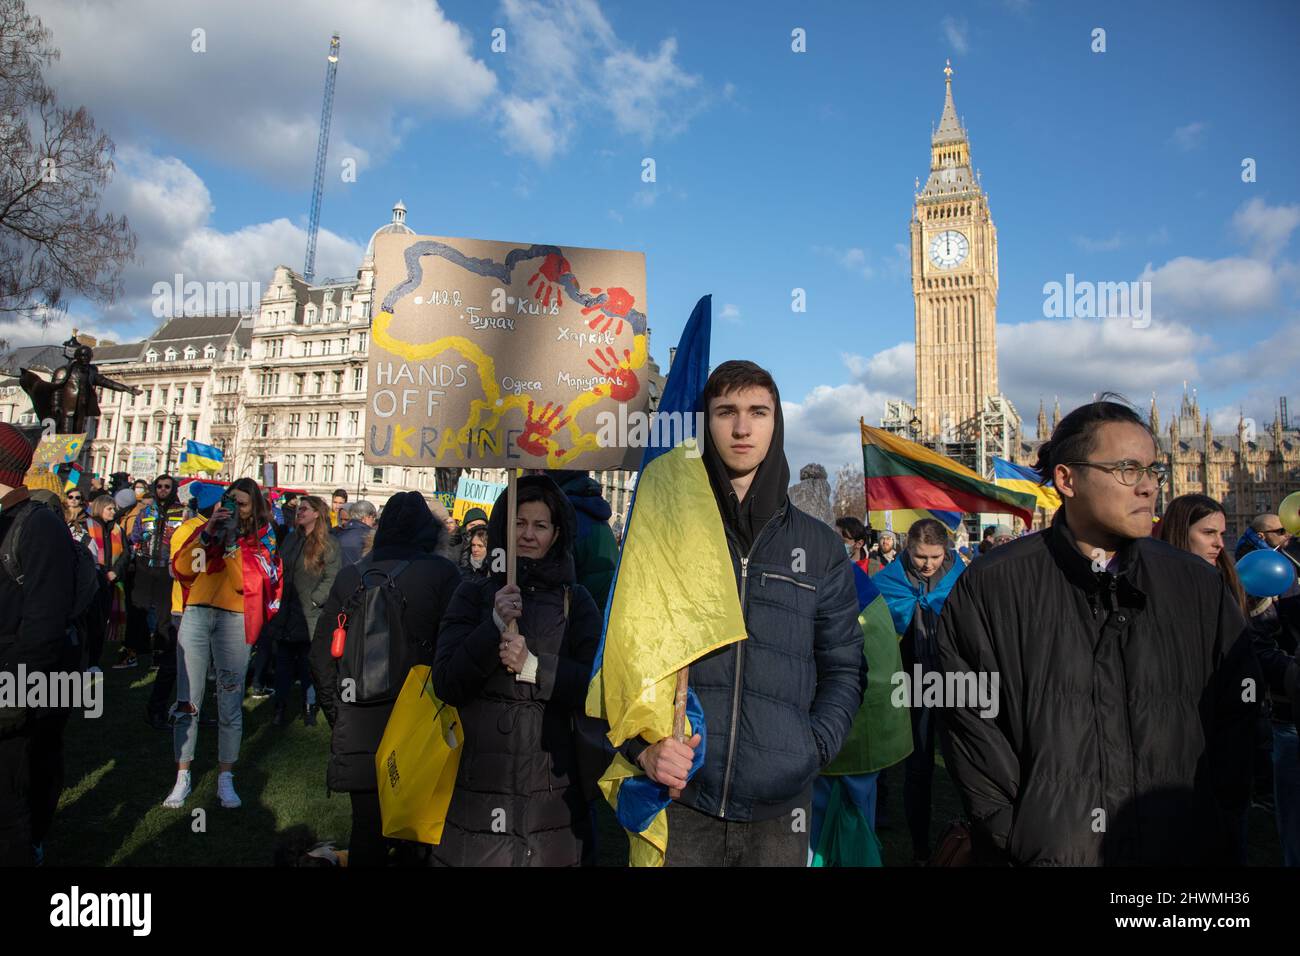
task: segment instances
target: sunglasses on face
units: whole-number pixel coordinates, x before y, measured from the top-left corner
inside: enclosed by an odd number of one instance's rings
[[[78,495],[69,495],[68,498],[69,501],[79,502],[83,500],[82,496]]]

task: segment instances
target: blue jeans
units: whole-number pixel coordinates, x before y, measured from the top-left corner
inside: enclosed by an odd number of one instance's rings
[[[1300,746],[1298,746],[1297,729],[1293,722],[1272,721],[1275,814],[1283,851],[1283,865],[1290,867],[1300,866]]]
[[[245,639],[243,614],[204,606],[189,606],[184,610],[177,641],[177,704],[175,708],[174,751],[178,762],[193,761],[198,733],[198,715],[205,694],[209,659],[215,662],[217,674],[218,738],[219,762],[232,764],[237,760],[242,736],[244,679],[248,664],[250,649]],[[192,704],[193,713],[180,705]]]

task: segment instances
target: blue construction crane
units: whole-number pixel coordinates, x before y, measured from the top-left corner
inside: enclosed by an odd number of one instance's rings
[[[308,240],[303,277],[310,283],[314,277],[315,257],[323,190],[324,173],[332,114],[332,106],[340,44],[340,36],[336,33],[331,37],[327,59],[328,63],[321,117],[308,231]]]

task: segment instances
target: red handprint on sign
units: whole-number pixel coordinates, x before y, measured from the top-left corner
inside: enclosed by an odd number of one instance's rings
[[[563,305],[562,289],[559,283],[562,277],[571,273],[571,266],[564,257],[556,252],[547,255],[538,271],[526,283],[532,288],[533,295],[545,306],[550,306],[553,293],[556,306]]]
[[[621,334],[624,319],[635,302],[635,298],[626,289],[619,287],[610,287],[605,293],[605,299],[583,309],[584,316],[599,309],[602,313],[595,316],[588,322],[589,327],[598,332],[607,332],[613,323],[617,322],[614,335]],[[591,288],[591,293],[601,293],[601,288]]]
[[[546,456],[548,451],[545,439],[550,438],[553,433],[567,424],[570,420],[570,416],[560,418],[564,408],[563,404],[556,406],[549,401],[539,413],[535,413],[534,403],[530,400],[527,406],[527,413],[523,432],[517,442],[520,448],[535,456]]]
[[[596,359],[588,359],[588,365],[599,374],[609,379],[611,397],[619,401],[627,401],[639,392],[639,382],[637,376],[624,364],[630,362],[631,354],[630,349],[623,349],[623,363],[619,362],[613,348],[596,350]]]

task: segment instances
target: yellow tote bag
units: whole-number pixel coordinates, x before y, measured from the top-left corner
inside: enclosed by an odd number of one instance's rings
[[[463,742],[462,726],[456,709],[439,701],[432,691],[429,666],[417,665],[410,669],[389,719],[376,754],[376,763],[383,836],[437,845],[441,838],[456,779]]]

